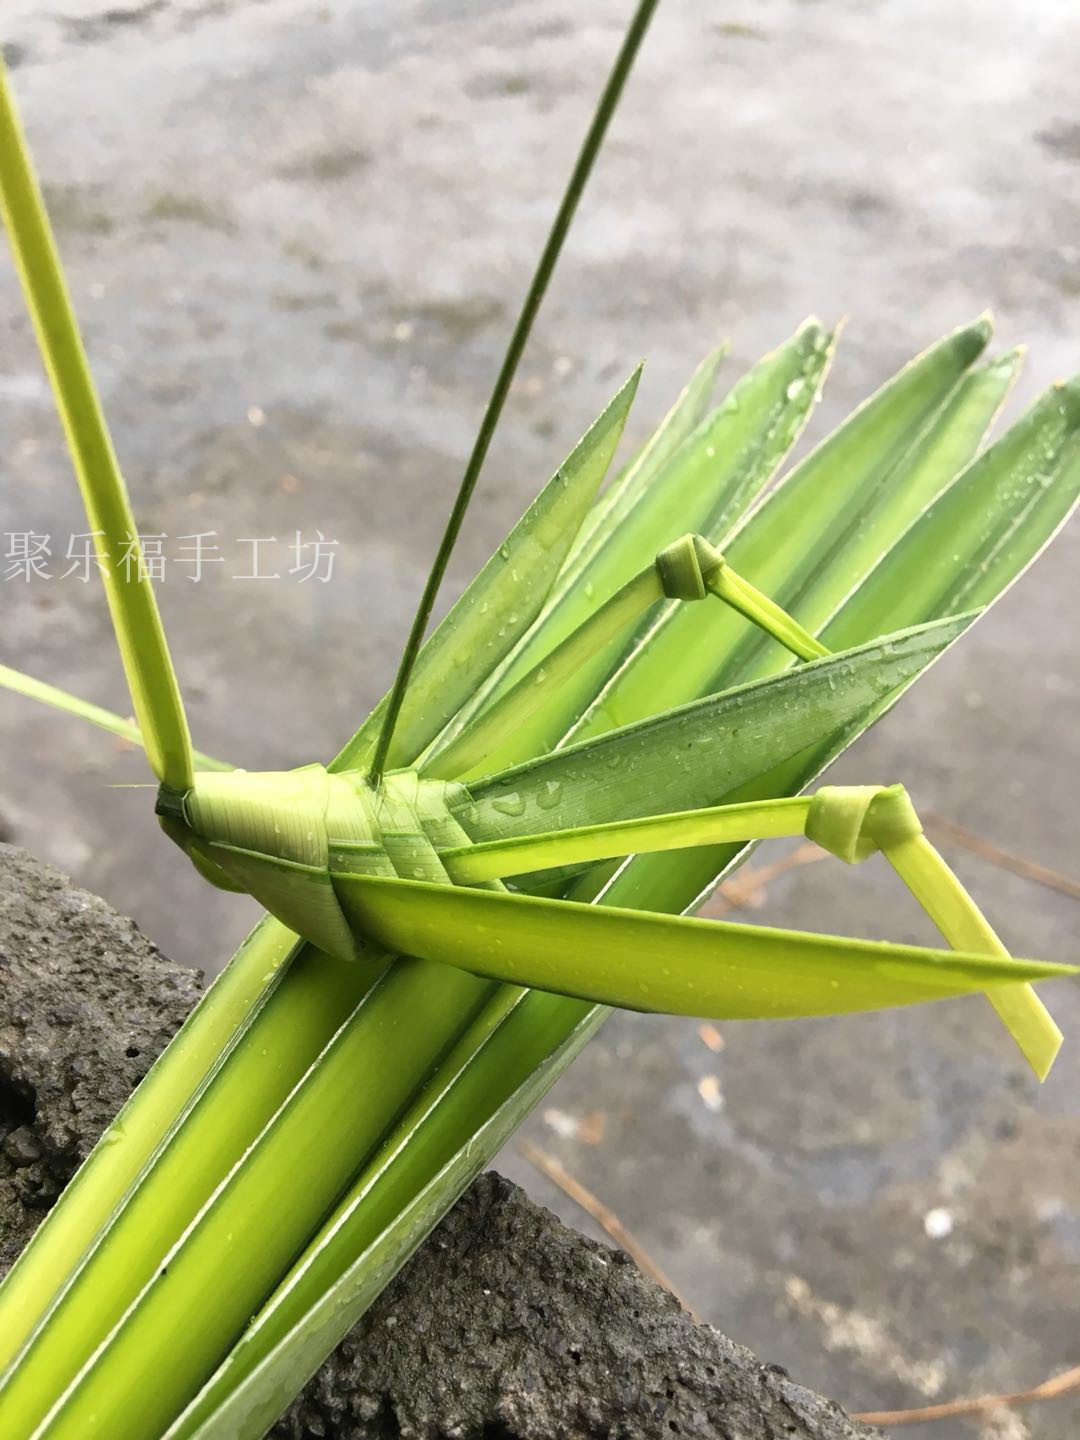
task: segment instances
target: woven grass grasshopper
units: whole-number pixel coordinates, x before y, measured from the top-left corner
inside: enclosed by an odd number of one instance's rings
[[[1068,968],[1012,959],[924,835],[906,795],[897,786],[801,790],[963,632],[1039,551],[1073,505],[1080,482],[1080,388],[1055,388],[981,456],[978,447],[1015,373],[1016,357],[976,366],[990,328],[977,320],[920,356],[777,484],[774,477],[805,423],[832,356],[834,337],[810,321],[712,407],[719,356],[709,356],[645,447],[604,491],[637,381],[631,376],[426,644],[432,604],[537,306],[652,6],[642,4],[617,62],[526,301],[391,692],[332,763],[261,775],[232,769],[195,753],[151,585],[106,566],[106,589],[136,713],[136,725],[7,670],[3,683],[141,741],[157,780],[160,825],[212,884],[253,894],[269,911],[117,1120],[0,1290],[0,1430],[17,1437],[258,1435],[600,1023],[608,1005],[736,1019],[836,1013],[985,992],[1041,1076],[1061,1038],[1030,984]],[[687,914],[757,838],[805,833],[849,863],[881,850],[953,947],[933,950],[692,919]],[[137,534],[7,86],[0,102],[0,174],[6,222],[67,432],[89,521],[104,554]]]

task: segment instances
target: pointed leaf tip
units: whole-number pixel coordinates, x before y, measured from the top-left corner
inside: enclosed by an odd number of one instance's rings
[[[970,356],[972,360],[983,351],[993,336],[993,321],[991,313],[987,310],[977,317],[968,325],[960,328],[954,332],[953,339],[965,350],[970,350]]]
[[[641,364],[628,377],[503,542],[424,645],[415,663],[388,757],[390,769],[413,762],[482,686],[538,616],[606,475],[617,448],[641,375]],[[377,734],[387,703],[385,698],[332,764],[334,769],[360,768]]]

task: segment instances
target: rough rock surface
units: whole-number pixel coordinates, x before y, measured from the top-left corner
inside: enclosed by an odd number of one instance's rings
[[[483,1437],[487,1440],[680,1435],[735,1440],[866,1440],[874,1433],[707,1326],[696,1326],[669,1295],[639,1273],[627,1257],[575,1234],[498,1175],[482,1176],[318,1374],[273,1434],[293,1440],[375,1440],[384,1437]],[[196,977],[165,960],[131,922],[18,849],[0,844],[0,1271],[10,1263],[77,1164],[197,998]]]
[[[168,962],[140,933],[133,921],[116,913],[103,900],[72,886],[61,874],[14,847],[0,845],[0,1267],[5,1270],[85,1155],[197,999],[201,985],[194,973]]]

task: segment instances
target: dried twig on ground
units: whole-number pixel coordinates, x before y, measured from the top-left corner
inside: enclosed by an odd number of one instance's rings
[[[639,1269],[671,1293],[696,1322],[701,1318],[680,1294],[670,1279],[642,1246],[627,1229],[615,1213],[567,1171],[561,1162],[532,1143],[526,1140],[521,1142],[520,1149],[525,1158],[599,1224],[612,1240],[632,1258]]]
[[[1059,872],[1006,851],[941,814],[932,811],[923,813],[924,826],[932,836],[938,836],[999,867],[1071,897],[1080,899],[1080,881]]]
[[[748,864],[722,885],[700,913],[707,916],[715,916],[737,908],[757,908],[765,902],[767,886],[781,875],[793,869],[829,858],[828,852],[810,842],[806,842],[774,863],[760,866]]]
[[[983,1414],[998,1409],[1060,1397],[1080,1390],[1080,1366],[1076,1366],[1049,1378],[1033,1388],[1018,1392],[982,1395],[978,1397],[903,1410],[859,1413],[852,1416],[860,1421],[880,1426],[898,1426],[956,1417]]]

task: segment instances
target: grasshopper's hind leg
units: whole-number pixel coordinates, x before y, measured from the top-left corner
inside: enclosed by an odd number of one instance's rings
[[[443,853],[442,859],[455,884],[472,885],[486,879],[511,877],[558,866],[584,864],[634,854],[705,845],[804,835],[847,863],[858,863],[880,850],[955,951],[1007,959],[1010,954],[950,867],[928,840],[905,789],[896,785],[887,787],[824,786],[810,796],[737,804],[592,826],[565,829],[466,846]],[[1061,1032],[1029,984],[1009,984],[987,988],[987,996],[1037,1075],[1044,1079],[1061,1044]]]
[[[927,838],[908,795],[901,785],[884,788],[821,787],[813,797],[805,829],[807,837],[852,864],[879,849],[953,949],[1006,957],[1009,952],[951,868]],[[986,992],[989,1000],[1038,1077],[1044,1080],[1062,1043],[1062,1032],[1030,985],[994,988]]]

